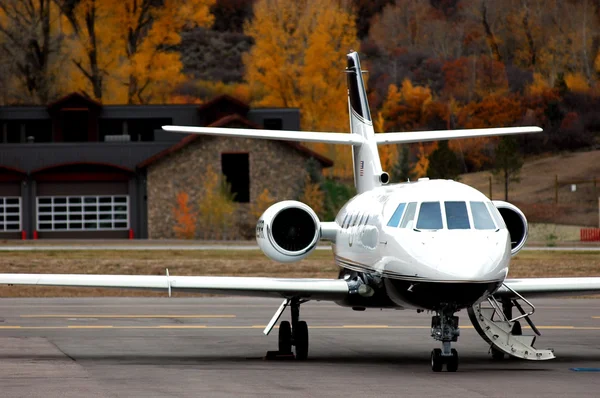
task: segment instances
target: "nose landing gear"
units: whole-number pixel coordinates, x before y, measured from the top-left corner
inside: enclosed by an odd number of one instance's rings
[[[451,343],[457,341],[460,331],[458,326],[459,318],[453,315],[455,310],[444,308],[432,317],[431,336],[436,340],[442,342],[442,349],[437,348],[431,351],[431,367],[434,372],[441,372],[445,363],[447,372],[456,372],[459,364],[458,354],[456,349],[451,348]]]

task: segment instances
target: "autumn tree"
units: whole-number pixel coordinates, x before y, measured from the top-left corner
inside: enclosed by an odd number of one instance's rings
[[[302,123],[304,130],[347,131],[346,120],[347,107],[345,74],[339,72],[345,69],[345,60],[343,56],[349,49],[357,48],[356,31],[351,12],[341,7],[334,1],[305,0],[298,2],[291,2],[280,0],[260,0],[255,5],[255,13],[253,21],[246,26],[246,34],[254,38],[255,44],[245,59],[247,72],[246,77],[250,84],[258,105],[269,106],[300,107],[302,111]]]
[[[271,206],[277,202],[272,196],[269,190],[266,187],[251,205],[250,212],[257,221],[263,213]]]
[[[180,239],[192,239],[194,238],[197,226],[197,212],[192,211],[189,204],[189,196],[186,192],[182,191],[177,194],[176,205],[173,209],[174,216],[176,223],[173,229],[176,235]]]
[[[217,239],[224,239],[236,236],[236,232],[233,230],[235,226],[235,212],[237,209],[237,205],[231,192],[231,188],[224,178],[217,173],[212,166],[208,166],[204,174],[202,182],[202,195],[198,202],[198,207],[199,211],[198,216],[199,227],[204,239],[210,238]]]
[[[318,183],[312,181],[309,175],[307,174],[304,180],[304,185],[303,190],[298,200],[306,204],[313,209],[318,216],[322,218],[324,214],[325,209],[324,205],[325,195],[321,189]]]
[[[0,0],[0,57],[7,74],[3,76],[5,84],[3,88],[9,97],[9,101],[24,104],[45,104],[58,93],[55,83],[55,76],[60,64],[60,52],[62,41],[58,29],[58,11],[52,0]]]
[[[346,75],[342,72],[346,68],[345,54],[351,49],[358,49],[354,18],[350,10],[343,7],[336,1],[303,0],[296,2],[281,0],[260,0],[255,3],[253,20],[246,25],[245,33],[254,39],[255,44],[245,57],[246,79],[249,83],[254,102],[256,106],[297,107],[301,109],[301,122],[303,130],[324,131],[348,131]],[[345,170],[340,177],[346,178],[352,175],[350,148],[336,147],[325,150],[324,154],[335,159],[336,169]],[[322,152],[324,148],[316,148]]]
[[[520,181],[520,171],[524,162],[519,150],[518,144],[515,137],[507,136],[501,137],[501,139],[496,149],[495,158],[492,172],[495,177],[504,183],[505,197],[505,201],[509,201],[509,184],[514,182],[516,183]]]
[[[81,0],[77,2],[70,0],[55,0],[65,22],[62,26],[67,43],[68,53],[71,63],[66,67],[67,75],[65,81],[69,91],[84,91],[97,100],[102,102],[105,89],[105,79],[114,69],[116,65],[116,55],[117,47],[116,38],[114,34],[115,28],[111,26],[114,10],[112,10],[107,1],[91,0]],[[74,70],[68,66],[74,66]]]

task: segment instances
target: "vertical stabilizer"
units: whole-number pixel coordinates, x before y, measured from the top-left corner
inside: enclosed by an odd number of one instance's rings
[[[347,56],[347,63],[348,97],[350,125],[351,133],[360,135],[364,139],[365,143],[360,146],[355,146],[352,148],[353,154],[354,176],[356,190],[360,193],[373,189],[389,182],[389,176],[382,171],[379,155],[377,149],[377,145],[374,134],[373,125],[369,108],[358,55],[356,52],[350,52]]]

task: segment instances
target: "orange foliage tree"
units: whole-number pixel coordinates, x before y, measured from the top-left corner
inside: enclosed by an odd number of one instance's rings
[[[223,180],[210,164],[206,169],[202,183],[202,193],[201,197],[198,201],[198,206],[199,212],[198,217],[199,225],[203,238],[222,239],[233,238],[237,236],[237,231],[235,231],[235,213],[238,207],[231,192],[230,184]]]
[[[309,175],[306,175],[304,182],[304,188],[300,197],[299,200],[304,203],[311,207],[320,218],[323,216],[325,209],[325,194],[320,188],[318,183],[312,182]]]
[[[275,203],[276,201],[271,195],[268,189],[266,187],[257,198],[251,205],[251,214],[258,220],[265,210]]]
[[[345,68],[344,54],[350,50],[358,48],[354,18],[350,10],[334,0],[303,0],[295,2],[284,0],[260,0],[255,3],[253,20],[245,26],[245,33],[254,39],[255,44],[244,58],[246,76],[254,102],[257,106],[288,107],[300,107],[302,117],[301,123],[304,130],[348,132],[347,118],[346,77],[341,71]],[[341,146],[327,147],[320,145],[312,148],[335,160],[333,174],[341,178],[350,177],[352,171],[350,150]]]
[[[186,192],[182,191],[177,194],[176,205],[173,209],[176,225],[172,228],[179,239],[193,239],[195,235],[197,224],[197,212],[192,211],[189,205],[189,196]]]

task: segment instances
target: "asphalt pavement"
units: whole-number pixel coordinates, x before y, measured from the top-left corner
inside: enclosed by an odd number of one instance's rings
[[[308,322],[310,330],[310,351],[308,361],[264,360],[266,351],[277,349],[277,330],[265,337],[261,331],[281,302],[275,299],[209,298],[92,298],[60,299],[0,299],[0,397],[223,397],[228,396],[347,397],[396,396],[410,397],[597,396],[600,389],[600,301],[584,299],[535,300],[534,320],[542,332],[535,346],[554,348],[557,359],[543,362],[513,360],[493,361],[488,352],[489,348],[473,329],[465,312],[460,312],[461,336],[455,346],[459,351],[460,365],[458,373],[431,373],[429,360],[430,350],[439,345],[429,337],[430,314],[393,310],[356,312],[325,302],[310,302],[301,306],[301,317]]]

